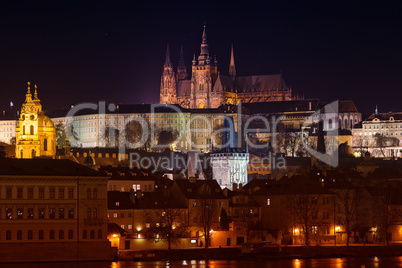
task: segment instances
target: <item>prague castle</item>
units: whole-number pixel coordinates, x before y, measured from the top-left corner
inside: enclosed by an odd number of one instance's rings
[[[293,100],[292,91],[287,86],[281,74],[267,75],[241,76],[236,76],[233,45],[231,49],[231,55],[229,71],[229,76],[221,75],[218,70],[216,57],[212,60],[208,46],[205,25],[202,36],[201,51],[197,59],[195,53],[192,62],[192,66],[191,79],[188,79],[187,71],[184,63],[183,50],[181,52],[179,63],[176,74],[170,59],[169,48],[167,48],[166,57],[161,78],[160,97],[160,103],[165,104],[178,104],[185,108],[216,108],[222,105],[228,104],[232,104],[236,105],[240,102],[247,103],[262,102],[281,101]]]
[[[30,82],[28,82],[28,88],[25,101],[22,106],[20,116],[16,128],[16,158],[33,158],[41,156],[46,156],[50,157],[55,156],[56,152],[55,144],[56,136],[55,128],[54,124],[50,118],[44,115],[37,92],[37,86],[35,85],[34,99],[30,91]]]

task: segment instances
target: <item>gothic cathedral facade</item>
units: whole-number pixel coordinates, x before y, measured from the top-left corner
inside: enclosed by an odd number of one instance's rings
[[[221,75],[218,71],[216,56],[212,59],[207,41],[206,27],[204,26],[202,37],[201,50],[197,59],[195,53],[192,61],[191,76],[189,80],[184,62],[183,49],[181,51],[179,63],[176,75],[170,59],[169,46],[167,49],[165,62],[161,79],[160,96],[160,103],[165,104],[178,104],[185,108],[216,108],[222,105],[254,102],[283,101],[297,99],[292,96],[292,90],[288,88],[281,74],[267,75],[241,76],[237,77],[236,74],[233,46],[231,48],[231,57],[229,69],[229,76]]]

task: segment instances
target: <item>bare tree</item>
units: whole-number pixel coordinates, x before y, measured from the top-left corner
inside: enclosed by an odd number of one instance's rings
[[[197,221],[198,224],[201,228],[204,234],[205,242],[205,248],[208,248],[210,243],[211,237],[211,231],[216,218],[218,214],[218,207],[216,203],[216,200],[212,199],[198,199],[197,202],[196,209],[192,212],[195,212]]]
[[[148,222],[156,222],[162,225],[158,229],[160,236],[167,238],[168,244],[168,249],[171,250],[171,245],[175,242],[177,238],[182,237],[183,234],[187,225],[186,222],[187,214],[184,209],[180,208],[159,208],[161,209],[146,210],[145,212]]]
[[[337,195],[337,199],[336,205],[338,209],[338,216],[337,223],[345,226],[345,230],[347,238],[346,241],[346,245],[349,246],[352,228],[356,227],[357,213],[359,205],[360,200],[358,191],[356,187],[347,188],[336,190]]]
[[[108,125],[106,125],[103,129],[103,130],[100,134],[100,139],[102,139],[105,143],[106,147],[108,147],[108,148],[112,146],[114,147],[118,147],[119,145],[120,131]]]
[[[384,183],[386,184],[377,185],[378,196],[373,201],[373,207],[376,212],[375,215],[377,215],[377,220],[380,227],[385,238],[386,244],[389,245],[388,231],[390,227],[398,222],[402,214],[399,206],[395,204],[400,193],[396,184],[390,183]]]
[[[385,149],[387,145],[387,137],[379,133],[376,133],[374,136],[374,143],[375,145],[380,151],[383,156],[384,158],[385,156]]]

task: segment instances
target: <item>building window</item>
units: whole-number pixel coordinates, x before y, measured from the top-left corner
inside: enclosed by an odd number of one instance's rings
[[[127,229],[128,227],[128,230],[132,230],[132,225],[128,225]]]
[[[64,219],[64,208],[59,208],[59,219]]]
[[[271,201],[268,197],[267,202],[267,206],[270,206],[271,205]]]
[[[49,239],[55,239],[55,234],[54,230],[50,230],[49,235]]]
[[[19,230],[17,232],[17,240],[22,240],[22,232],[23,231]]]
[[[40,188],[39,189],[39,198],[44,198],[44,188],[42,187]]]
[[[97,197],[97,188],[94,188],[93,191],[93,199],[96,199]]]
[[[87,210],[87,219],[91,219],[91,210],[89,207]]]
[[[47,148],[47,139],[44,139],[44,151],[45,151],[49,150]]]
[[[192,203],[193,207],[196,207],[197,204],[196,201],[193,201],[193,205]]]
[[[95,207],[93,210],[93,219],[97,219],[97,210]]]
[[[6,219],[12,219],[12,208],[6,208],[5,212],[6,210]]]
[[[23,188],[19,187],[17,189],[17,198],[21,198],[19,199],[23,198]]]
[[[28,230],[28,235],[27,239],[30,240],[34,239],[33,238],[33,231],[32,230]]]
[[[17,208],[17,219],[23,219],[23,209],[21,208]]]
[[[116,218],[117,218],[118,213],[117,215],[117,213],[113,213],[113,217]]]
[[[49,217],[50,219],[54,219],[55,217],[55,213],[56,209],[54,208],[50,208],[49,211]]]
[[[96,231],[92,230],[90,232],[90,239],[95,239],[95,232]]]
[[[8,230],[6,232],[6,240],[11,240],[11,232],[12,231]]]
[[[44,219],[45,213],[45,209],[43,208],[39,208],[39,219]]]
[[[68,198],[71,198],[69,199],[74,198],[74,188],[68,188]]]
[[[49,187],[49,198],[55,198],[55,188],[51,187],[50,189]]]
[[[69,230],[68,233],[68,239],[73,239],[73,230]]]
[[[219,203],[219,207],[223,208],[221,207],[223,207],[223,202],[221,200]]]
[[[6,198],[11,199],[12,197],[12,188],[11,187],[7,187],[6,190]]]
[[[119,217],[124,218],[124,213],[121,213],[121,216]]]
[[[125,226],[123,225],[125,224],[121,225],[121,227],[123,230]]]
[[[45,231],[41,230],[39,232],[39,240],[43,240],[44,238],[44,232]]]
[[[64,239],[64,231],[63,230],[59,230],[59,239]]]
[[[32,208],[28,208],[27,213],[27,218],[29,219],[33,219],[34,217],[34,209]]]
[[[34,126],[32,125],[30,125],[30,135],[34,135]]]
[[[64,198],[64,188],[61,188],[60,186],[59,191],[59,198]]]
[[[87,230],[83,230],[83,239],[87,239]]]
[[[68,208],[68,217],[69,219],[73,219],[74,217],[74,208]]]
[[[32,187],[29,187],[28,190],[28,198],[33,198],[33,192],[34,192]]]
[[[91,199],[91,190],[89,187],[87,190],[87,199]]]
[[[98,230],[98,239],[102,239],[102,230]]]
[[[146,228],[150,228],[150,223],[146,223]]]

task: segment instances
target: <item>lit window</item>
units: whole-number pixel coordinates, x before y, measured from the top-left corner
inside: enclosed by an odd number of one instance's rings
[[[267,204],[269,207],[271,203],[270,199],[267,199]]]
[[[117,213],[114,213],[113,216],[115,218],[117,218]]]

